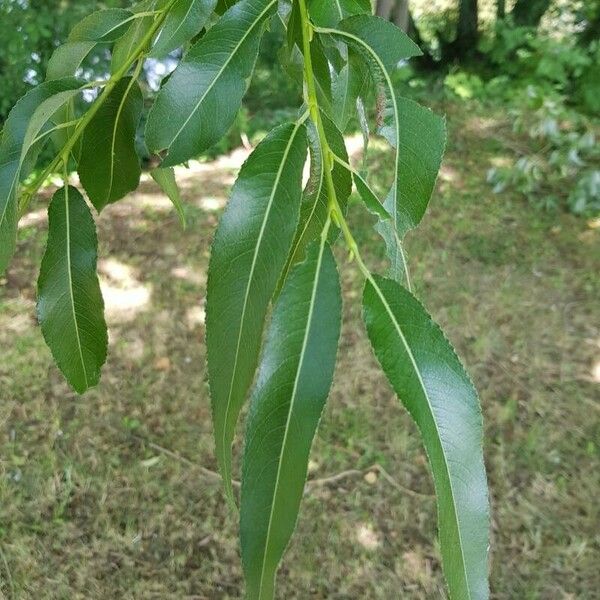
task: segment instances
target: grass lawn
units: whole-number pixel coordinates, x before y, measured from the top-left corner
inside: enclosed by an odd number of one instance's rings
[[[168,201],[151,182],[99,216],[101,271],[110,328],[110,354],[101,385],[81,399],[73,395],[54,366],[35,323],[35,281],[46,235],[45,202],[39,202],[23,222],[17,256],[0,290],[0,597],[43,599],[219,599],[243,597],[235,515],[228,512],[215,471],[206,380],[203,308],[207,262],[212,235],[241,157],[239,152],[184,174],[181,185],[188,204],[188,229],[183,233]],[[415,288],[464,358],[480,391],[486,425],[485,452],[491,488],[492,522],[491,584],[494,599],[600,599],[600,401],[600,276],[600,228],[568,215],[537,212],[517,196],[494,196],[484,180],[487,169],[510,152],[501,140],[510,137],[510,124],[501,112],[448,105],[450,145],[433,203],[421,229],[409,236],[408,249]],[[436,513],[431,480],[417,431],[382,377],[369,348],[360,320],[361,277],[341,247],[338,251],[346,295],[344,325],[334,389],[314,447],[307,492],[296,534],[279,575],[280,599],[348,599],[445,598],[436,537]],[[373,267],[384,269],[381,248],[360,205],[350,210],[365,257]],[[371,158],[381,190],[390,170],[390,156],[375,148]]]

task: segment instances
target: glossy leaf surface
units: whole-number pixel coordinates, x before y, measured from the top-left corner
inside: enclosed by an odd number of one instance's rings
[[[316,25],[327,27],[333,27],[346,18],[354,15],[369,14],[372,12],[371,0],[332,0],[328,1],[318,0],[309,0],[308,5],[311,18]]]
[[[135,149],[135,136],[143,105],[142,95],[138,83],[130,78],[125,78],[119,82],[93,118],[85,131],[78,169],[81,182],[95,208],[100,211],[109,204],[117,201],[138,187],[141,173],[140,162]]]
[[[240,518],[242,556],[247,584],[247,597],[252,600],[273,598],[275,574],[295,527],[307,474],[309,454],[313,440],[332,382],[341,323],[341,292],[335,260],[325,239],[319,244],[312,244],[305,261],[294,268],[274,309],[249,412],[243,466]]]
[[[182,46],[202,30],[216,7],[216,0],[177,0],[169,12],[152,50],[150,56],[157,58],[163,58],[172,51]]]
[[[173,204],[179,217],[182,227],[186,228],[186,217],[183,202],[177,183],[174,171],[172,168],[159,168],[151,171],[151,176],[169,198]]]
[[[42,260],[38,285],[38,318],[44,337],[58,366],[72,387],[80,394],[99,382],[101,368],[105,361],[107,350],[107,331],[103,313],[104,306],[96,271],[97,253],[97,241],[95,225],[90,211],[85,201],[76,188],[69,187],[56,191],[49,208],[49,231],[46,251]]]
[[[209,269],[206,312],[208,364],[217,458],[229,497],[232,498],[231,481],[231,446],[239,413],[253,379],[257,363],[267,308],[288,255],[298,220],[301,197],[301,182],[307,147],[305,125],[289,124],[277,128],[259,145],[242,168],[228,205],[221,219],[214,241]]]
[[[151,150],[167,152],[163,166],[173,166],[195,157],[215,144],[228,131],[238,111],[256,60],[264,22],[275,10],[277,0],[242,0],[229,9],[201,40],[193,46],[160,92],[150,113],[146,130],[146,142]]]
[[[69,42],[79,42],[88,41],[108,43],[114,42],[124,34],[134,15],[131,11],[117,8],[108,9],[97,11],[86,17],[75,26],[71,32],[68,39]]]
[[[72,78],[43,83],[28,93],[15,105],[5,123],[0,141],[0,273],[4,272],[14,252],[18,217],[18,191],[20,182],[28,176],[34,167],[44,141],[38,140],[51,118],[68,99],[79,93],[79,82]]]
[[[422,435],[433,473],[438,503],[438,522],[442,558],[451,598],[481,600],[488,597],[487,570],[489,514],[486,477],[482,449],[482,417],[476,391],[453,349],[440,329],[413,295],[395,281],[375,276],[364,288],[364,316],[370,340],[379,361],[393,388],[415,421]]]

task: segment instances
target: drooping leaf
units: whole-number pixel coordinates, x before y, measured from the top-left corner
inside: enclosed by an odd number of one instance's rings
[[[44,338],[58,366],[72,387],[79,393],[83,393],[98,383],[102,366],[106,360],[107,346],[107,330],[104,318],[104,306],[96,271],[97,251],[97,241],[95,225],[90,211],[85,201],[76,188],[66,187],[56,192],[49,206],[49,231],[46,251],[42,261],[38,283],[38,318]]]
[[[138,83],[131,78],[121,79],[104,102],[87,127],[82,140],[82,149],[78,169],[81,182],[95,208],[100,212],[106,205],[117,201],[138,187],[141,173],[140,162],[135,149],[135,136],[143,105],[143,99]]]
[[[149,115],[146,131],[146,142],[151,151],[168,151],[162,166],[173,166],[195,157],[215,144],[228,131],[238,111],[257,57],[264,22],[275,10],[277,0],[241,0],[228,10],[203,38],[192,47],[160,92]]]
[[[482,449],[482,417],[476,391],[454,351],[442,332],[412,294],[395,281],[375,276],[364,288],[364,316],[372,346],[390,383],[420,429],[433,473],[438,503],[438,524],[443,564],[451,598],[483,600],[488,597],[487,566],[489,518],[486,477]]]
[[[328,203],[329,191],[326,184],[323,166],[322,151],[319,145],[318,137],[315,132],[313,136],[314,143],[310,145],[313,149],[313,163],[315,168],[304,195],[301,207],[300,220],[289,257],[282,274],[281,287],[294,264],[304,259],[306,250],[309,244],[319,236],[324,227],[329,215]],[[342,210],[346,210],[348,200],[352,190],[352,177],[348,170],[336,162],[332,173],[332,177],[338,202]],[[339,157],[346,162],[349,160],[343,136],[332,121],[322,112],[323,124],[330,148]],[[333,240],[335,231],[329,234]]]
[[[95,42],[110,43],[114,42],[125,33],[127,28],[134,17],[133,13],[128,10],[117,8],[110,8],[94,12],[86,17],[73,28],[68,38],[68,42]]]
[[[0,274],[4,272],[14,252],[18,218],[18,185],[30,174],[34,167],[44,141],[37,141],[52,117],[68,99],[79,93],[80,83],[71,77],[41,84],[29,92],[15,105],[5,123],[0,141]]]
[[[321,33],[329,33],[344,41],[364,56],[377,83],[384,89],[383,123],[380,131],[396,149],[394,168],[394,182],[384,204],[392,219],[379,224],[378,229],[385,241],[390,265],[390,275],[400,282],[405,275],[405,267],[402,240],[406,232],[418,225],[425,213],[437,176],[445,146],[445,121],[428,110],[400,96],[394,87],[392,74],[401,61],[420,54],[418,47],[395,25],[377,17],[367,16],[357,16],[342,21],[337,28],[320,28]]]
[[[353,15],[368,14],[372,12],[371,0],[332,0],[328,1],[318,0],[309,0],[308,8],[312,21],[317,25],[324,27],[334,27],[341,21]]]
[[[390,264],[389,275],[397,281],[401,281],[407,277],[402,237],[407,231],[417,226],[424,215],[434,188],[445,148],[446,133],[444,120],[429,110],[407,99],[397,96],[393,106],[397,112],[395,116],[387,109],[380,131],[396,150],[396,160],[397,178],[384,203],[385,208],[393,216],[391,220],[380,222],[376,227],[386,243],[386,251]]]
[[[242,168],[216,234],[209,267],[206,311],[208,364],[217,458],[229,499],[233,498],[231,484],[231,446],[239,413],[253,379],[258,358],[266,311],[289,252],[298,220],[301,197],[302,176],[307,146],[305,125],[289,124],[277,128],[259,145]]]
[[[249,600],[268,600],[273,598],[275,574],[295,527],[306,479],[310,449],[332,382],[341,323],[341,292],[335,261],[325,238],[319,244],[315,243],[308,249],[306,261],[296,266],[290,275],[274,310],[249,411],[243,462],[240,519],[241,548]]]
[[[216,7],[217,0],[178,0],[169,11],[164,24],[151,51],[150,56],[156,58],[164,58],[172,51],[182,46],[202,30]]]
[[[183,203],[176,179],[174,170],[171,168],[158,168],[152,170],[150,173],[152,177],[170,199],[174,206],[179,217],[181,224],[184,229],[186,228],[186,218]]]

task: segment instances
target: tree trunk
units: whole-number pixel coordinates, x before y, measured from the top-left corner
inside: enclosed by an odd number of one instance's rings
[[[517,1],[512,11],[513,18],[516,25],[521,26],[537,27],[546,11],[547,11],[551,3],[551,0],[517,0]]]
[[[395,0],[377,0],[376,5],[376,15],[385,19],[390,19],[391,14],[395,4]]]
[[[463,58],[476,51],[478,39],[478,0],[460,0],[458,27],[457,25],[456,53],[458,58]]]
[[[409,32],[410,23],[409,0],[377,0],[376,5],[376,14],[381,17],[391,21],[406,33]]]

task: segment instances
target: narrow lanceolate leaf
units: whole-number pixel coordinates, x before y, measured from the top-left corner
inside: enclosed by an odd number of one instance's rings
[[[163,58],[172,51],[182,46],[202,30],[216,7],[216,0],[177,0],[169,12],[152,50],[150,56],[156,58]]]
[[[310,449],[332,382],[341,322],[341,293],[335,260],[324,238],[320,244],[314,243],[307,253],[307,259],[293,270],[274,309],[249,413],[243,462],[240,519],[241,548],[249,600],[269,600],[273,599],[275,574],[295,527],[306,478]]]
[[[146,143],[152,151],[167,151],[163,166],[173,166],[195,157],[219,141],[233,123],[247,88],[247,81],[252,73],[257,56],[264,23],[276,8],[277,0],[242,0],[229,9],[201,40],[192,47],[159,94],[149,116],[146,131]]]
[[[35,165],[39,153],[48,137],[40,139],[51,118],[65,101],[79,93],[80,83],[72,78],[43,83],[28,93],[15,105],[5,123],[0,141],[0,274],[4,272],[14,252],[18,218],[18,193],[19,185],[31,172]]]
[[[302,187],[302,174],[307,152],[306,127],[300,124],[288,124],[275,129],[256,149],[242,168],[216,234],[209,267],[207,296],[207,338],[208,364],[217,458],[229,498],[233,498],[231,486],[231,446],[239,413],[255,374],[267,308],[288,255],[298,221]]]
[[[78,42],[89,41],[107,43],[111,43],[115,41],[124,34],[134,17],[132,12],[124,9],[112,8],[94,12],[78,23],[72,30],[68,38],[68,42]]]
[[[49,205],[49,231],[46,251],[42,261],[38,285],[38,317],[44,338],[58,366],[72,387],[80,394],[99,382],[101,368],[106,359],[107,347],[107,331],[103,313],[104,306],[96,271],[97,251],[97,241],[95,225],[90,211],[85,201],[76,188],[68,187],[57,191]]]
[[[150,173],[152,177],[170,199],[174,206],[179,217],[182,226],[185,230],[186,224],[186,217],[183,202],[176,179],[174,170],[171,168],[158,168],[151,171]]]
[[[372,346],[390,383],[420,429],[432,469],[438,502],[438,525],[443,564],[451,599],[484,600],[489,596],[487,577],[489,514],[486,477],[482,449],[482,417],[476,391],[450,344],[419,302],[396,281],[376,277],[366,284],[364,295],[364,316]]]
[[[135,149],[135,137],[143,106],[142,96],[138,83],[131,78],[125,78],[119,82],[86,128],[82,142],[82,147],[78,170],[81,182],[95,208],[100,212],[106,205],[117,201],[138,187],[141,173],[140,162]]]
[[[396,150],[396,181],[383,205],[392,216],[392,220],[379,222],[377,228],[386,243],[387,255],[390,261],[390,276],[398,281],[402,281],[406,269],[404,253],[402,247],[402,236],[409,230],[417,226],[424,215],[435,185],[445,148],[446,132],[444,120],[428,109],[400,96],[396,96],[395,103],[388,104],[380,132]],[[389,109],[393,106],[396,112],[394,116]]]
[[[391,275],[399,281],[403,278],[405,269],[402,239],[407,231],[417,226],[423,218],[434,187],[445,146],[445,125],[443,120],[428,110],[400,96],[394,88],[392,74],[401,61],[421,53],[418,47],[396,26],[379,18],[370,16],[357,16],[342,21],[337,28],[320,28],[321,33],[327,32],[344,41],[363,55],[371,66],[375,81],[383,88],[384,96],[383,120],[381,132],[396,149],[394,165],[394,183],[384,203],[393,220],[380,223],[378,228],[386,243]]]
[[[329,215],[328,204],[328,191],[323,170],[322,152],[315,132],[314,138],[312,158],[315,167],[305,193],[301,207],[300,220],[289,257],[282,275],[281,286],[294,264],[304,259],[306,249],[311,242],[318,238],[326,223]],[[352,189],[352,180],[351,173],[336,161],[332,174],[336,195],[340,206],[345,212]],[[345,162],[349,160],[343,136],[330,119],[322,112],[323,124],[331,151]]]
[[[84,60],[87,57],[97,44],[92,41],[82,41],[63,44],[56,49],[49,60],[47,70],[47,80],[52,80],[70,76],[74,76]]]
[[[333,27],[346,18],[354,15],[367,14],[372,13],[371,0],[332,0],[325,2],[322,0],[309,0],[309,11],[312,21],[317,25],[325,27]]]

